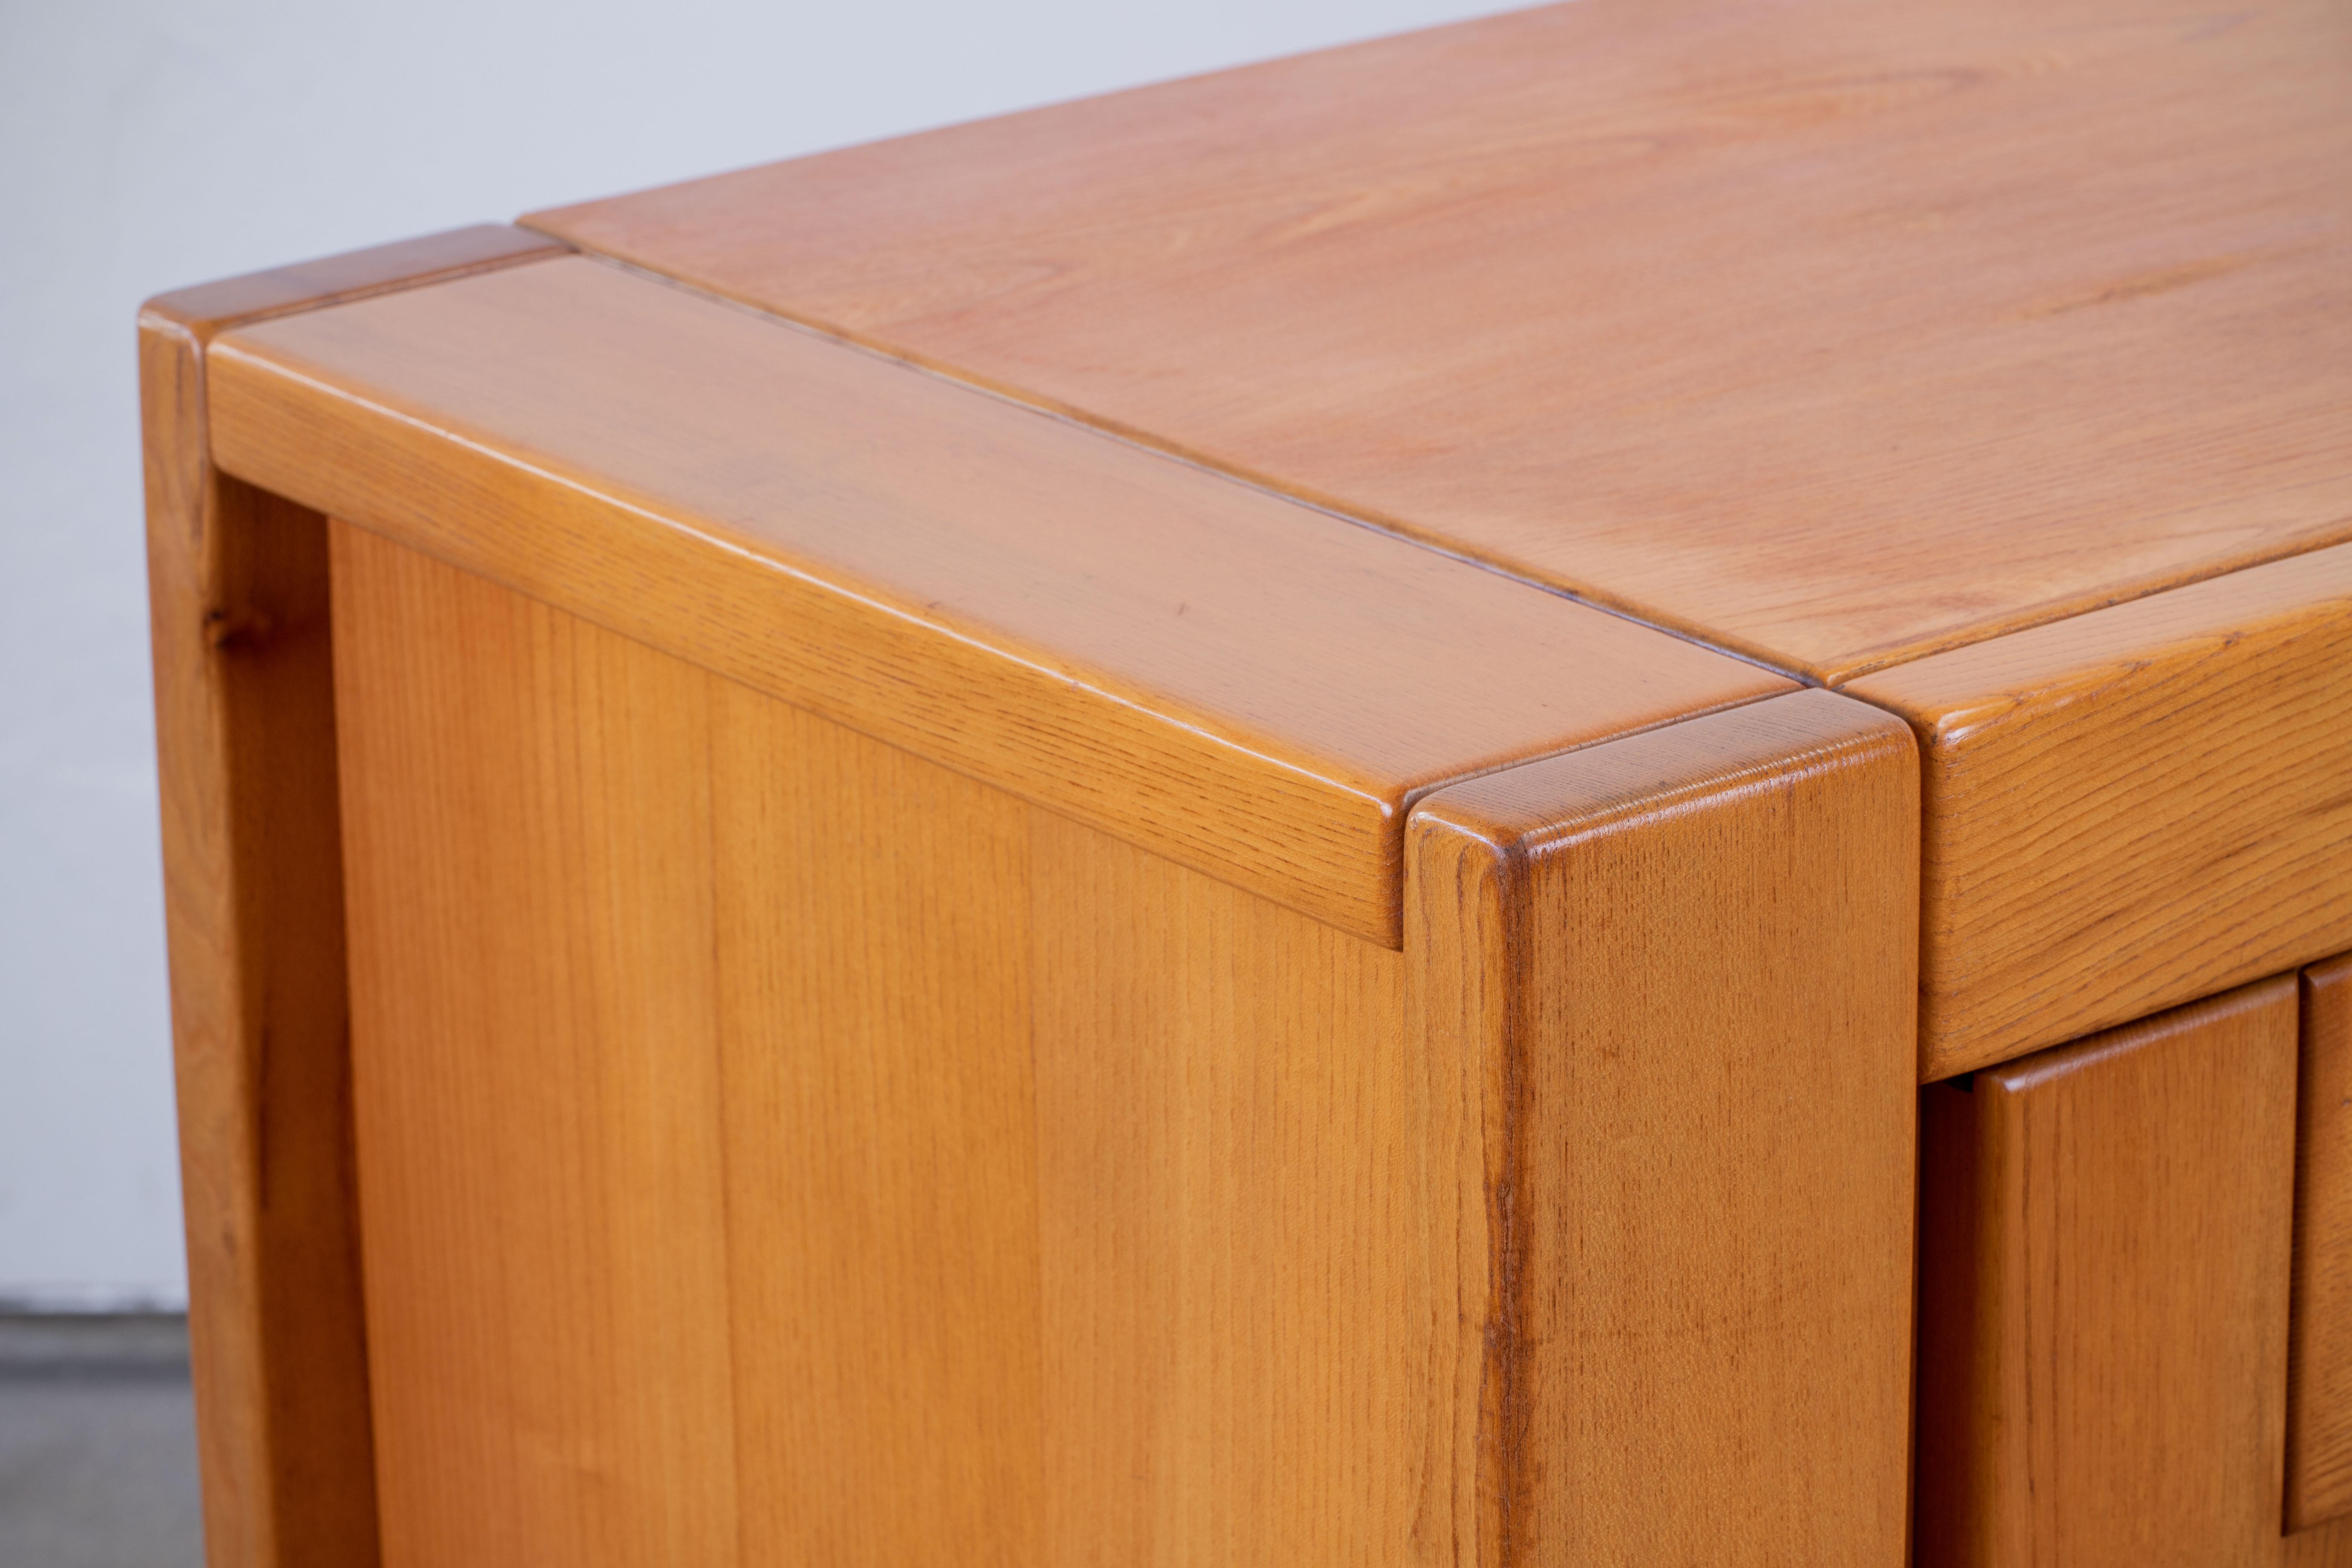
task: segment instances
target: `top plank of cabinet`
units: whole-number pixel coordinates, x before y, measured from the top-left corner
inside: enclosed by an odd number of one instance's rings
[[[1085,426],[596,259],[541,260],[226,331],[207,349],[208,420],[214,460],[233,473],[1393,947],[1399,940],[1402,822],[1421,793],[1486,770],[1792,688],[1786,677]]]
[[[1829,682],[2352,537],[2352,14],[2337,0],[2179,9],[2109,0],[1582,1],[1275,62],[540,214],[527,223],[579,245],[869,343]]]

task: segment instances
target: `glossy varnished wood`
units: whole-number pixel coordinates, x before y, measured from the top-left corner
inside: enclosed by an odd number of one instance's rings
[[[1835,679],[2352,536],[2352,15],[2334,0],[2271,0],[2223,13],[2104,1],[1578,2],[1084,101],[538,215],[528,223],[613,256],[887,348],[1814,675]]]
[[[2301,1057],[2297,1136],[2294,1295],[2288,1402],[2286,1521],[2290,1529],[2301,1529],[2352,1512],[2352,955],[2305,969],[2301,981]]]
[[[1498,1561],[1515,1563],[1901,1563],[1905,1548],[1911,1270],[1916,770],[1910,741],[1888,716],[1830,693],[1807,691],[1498,773],[1436,793],[1413,814],[1408,951],[1426,1051],[1479,1073],[1490,1275],[1479,1459],[1481,1524]]]
[[[567,258],[229,333],[211,348],[214,450],[230,470],[1381,942],[1396,945],[1402,815],[1419,792],[1496,765],[1780,689],[1785,679],[1499,575],[912,368],[603,264]]]
[[[364,1565],[374,1554],[374,1509],[350,1166],[345,998],[324,518],[217,473],[208,457],[203,345],[226,326],[562,250],[543,237],[489,225],[182,290],[150,301],[139,319],[150,584],[176,1082],[191,1289],[190,1331],[208,1556],[213,1568],[273,1568],[325,1561]]]
[[[2189,1568],[2334,1561],[2344,1542],[2310,1536],[2290,1550],[2281,1525],[2295,1080],[2296,989],[2291,974],[1924,1090],[1917,1560],[1922,1566],[2176,1564]]]
[[[1909,717],[1926,752],[1926,842],[1923,914],[1922,1077],[1936,1079],[2158,1010],[2352,946],[2352,547],[2340,545],[1886,670],[1846,689]]]

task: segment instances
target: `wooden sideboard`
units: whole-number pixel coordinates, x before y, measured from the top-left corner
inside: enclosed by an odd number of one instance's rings
[[[212,1567],[917,1563],[2352,1564],[2352,10],[2315,0],[2212,15],[2127,5],[1580,0],[475,227],[160,298],[141,317],[159,739],[197,1391]]]

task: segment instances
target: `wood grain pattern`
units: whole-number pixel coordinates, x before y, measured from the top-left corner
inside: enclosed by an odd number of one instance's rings
[[[2352,1568],[2352,1519],[2340,1518],[2287,1535],[2279,1542],[2275,1550],[2275,1561],[2284,1568]]]
[[[191,1284],[190,1331],[208,1558],[214,1568],[271,1568],[321,1561],[363,1565],[374,1559],[374,1504],[350,1166],[343,952],[324,519],[216,472],[208,458],[203,345],[232,323],[560,251],[560,244],[501,226],[485,226],[177,291],[148,302],[139,321],[151,605],[179,1131]]]
[[[606,266],[571,258],[270,323],[224,337],[212,349],[214,449],[232,471],[1389,946],[1397,944],[1402,816],[1413,796],[1453,777],[1788,688],[1784,678],[971,389]]]
[[[959,1562],[1011,1568],[1042,1562],[1042,1432],[1050,1416],[1040,1379],[1041,1271],[1029,908],[1029,807],[1016,798],[738,687],[716,681],[710,762],[718,851],[719,994],[736,1400],[746,1568]]]
[[[1906,1423],[1916,762],[1900,722],[1829,693],[1795,693],[1449,787],[1416,810],[1409,950],[1397,953],[352,528],[336,528],[336,628],[352,925],[356,1087],[386,1552],[394,1568],[519,1562],[1440,1563],[1646,1560],[1899,1562]]]
[[[352,1031],[361,1208],[383,1554],[389,1565],[723,1563],[736,1561],[734,1441],[711,837],[709,682],[700,672],[339,523],[333,533],[335,659],[351,931]]]
[[[2300,1068],[2296,1142],[2293,1304],[2287,1408],[2285,1521],[2289,1531],[2299,1531],[2352,1511],[2352,954],[2305,970],[2300,993]]]
[[[1506,1561],[1502,1543],[1477,1531],[1476,1458],[1487,1442],[1475,1405],[1491,1263],[1482,1212],[1475,1076],[1412,1031],[1405,1005],[1406,959],[1041,810],[1032,817],[1034,959],[1046,1386],[1045,1560],[1049,1563],[1441,1563]]]
[[[1922,1234],[1917,1559],[1921,1564],[2238,1565],[2279,1563],[2295,1087],[2296,985],[2287,975],[1974,1075],[1971,1087],[1941,1084],[1925,1090]]]
[[[1510,1563],[1899,1563],[1905,1552],[1911,1268],[1916,770],[1909,740],[1888,716],[1829,693],[1807,691],[1491,775],[1436,793],[1414,811],[1409,952],[1428,1054],[1478,1065],[1492,1266],[1479,1500],[1494,1561]]]
[[[2161,13],[2129,0],[1976,3],[1582,0],[775,164],[526,218],[546,232],[1212,462],[1828,681],[2352,536],[2352,14],[2332,0]]]
[[[1467,1560],[1478,1321],[1464,1289],[1486,1266],[1457,1215],[1477,1210],[1462,1073],[1422,1062],[1405,1037],[1402,957],[833,724],[722,684],[715,737],[735,1359],[746,1563],[1298,1563]]]
[[[2337,546],[1938,656],[1853,683],[1846,690],[1910,718],[1927,754],[1921,1076],[1936,1079],[2301,964],[2352,943],[2352,546]]]
[[[1403,957],[340,524],[336,611],[354,939],[355,1054],[387,1561],[393,1563],[1330,1562],[1471,1561],[1483,1232],[1468,1073],[1425,1060],[1406,1032]]]

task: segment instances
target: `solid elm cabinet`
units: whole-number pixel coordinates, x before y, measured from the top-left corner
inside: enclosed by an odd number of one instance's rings
[[[160,298],[141,318],[158,714],[200,1434],[214,1568],[300,1564],[2352,1562],[2352,1175],[2347,1169],[2352,805],[2352,19],[2318,3],[2206,18],[2097,0],[2076,7],[1581,0],[472,228]]]

